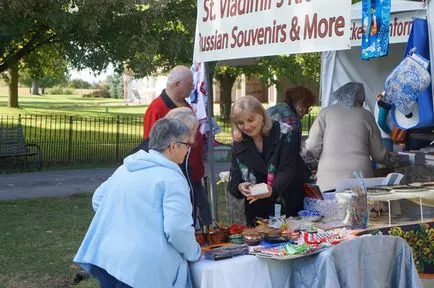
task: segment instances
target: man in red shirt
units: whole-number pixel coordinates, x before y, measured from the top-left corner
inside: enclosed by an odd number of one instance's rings
[[[144,139],[147,140],[152,127],[157,120],[164,117],[170,110],[179,107],[190,107],[189,103],[185,100],[190,94],[193,89],[193,75],[189,68],[184,66],[175,66],[169,73],[166,85],[160,96],[153,100],[146,111],[144,118]],[[212,223],[210,206],[201,181],[204,175],[204,141],[202,136],[198,130],[190,141],[195,143],[189,155],[189,164],[190,168],[186,174],[190,179],[193,192],[193,218],[197,214],[199,219],[200,225],[208,225]]]

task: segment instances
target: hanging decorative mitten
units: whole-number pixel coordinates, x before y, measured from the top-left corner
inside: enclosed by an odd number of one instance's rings
[[[390,26],[389,27],[391,0],[362,0],[362,17],[363,29],[361,51],[361,58],[366,60],[372,58],[384,56],[388,54]]]
[[[385,84],[385,96],[383,101],[392,105],[400,112],[407,117],[411,117],[413,108],[417,100],[418,95],[429,86],[431,81],[429,72],[427,70],[429,65],[429,61],[417,53],[416,54],[413,48],[405,58],[401,62],[392,72],[387,78]]]

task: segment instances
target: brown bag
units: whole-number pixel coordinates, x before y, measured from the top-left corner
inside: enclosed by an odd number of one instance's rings
[[[392,128],[392,132],[391,139],[396,143],[405,143],[407,138],[407,131],[405,130],[400,129],[395,127]]]

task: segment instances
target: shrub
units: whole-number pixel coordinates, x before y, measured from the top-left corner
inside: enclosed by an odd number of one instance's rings
[[[94,91],[90,92],[92,93],[83,94],[82,97],[89,98],[110,98],[108,91],[104,90],[96,90]]]
[[[69,82],[70,87],[77,89],[87,89],[91,88],[91,84],[88,82],[84,80],[80,79],[74,79]]]
[[[75,90],[73,89],[58,87],[54,87],[49,90],[49,94],[54,95],[71,95],[75,93]]]

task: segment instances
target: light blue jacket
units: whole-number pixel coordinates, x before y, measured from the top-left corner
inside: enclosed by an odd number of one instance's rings
[[[125,158],[123,165],[118,168],[111,177],[99,186],[93,195],[92,204],[96,213],[74,260],[89,272],[90,264],[97,265],[119,280],[135,288],[150,287],[191,287],[191,282],[188,270],[188,261],[197,261],[200,257],[201,250],[195,238],[191,214],[192,208],[189,196],[189,187],[181,170],[177,164],[169,160],[162,154],[152,150],[148,153],[141,150]]]

